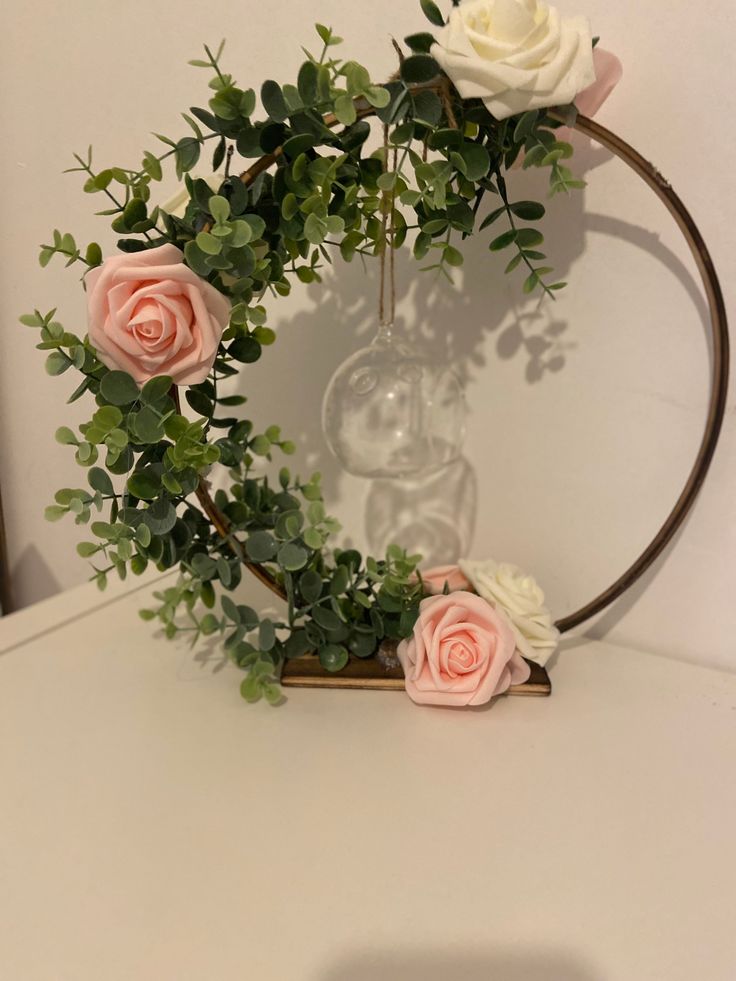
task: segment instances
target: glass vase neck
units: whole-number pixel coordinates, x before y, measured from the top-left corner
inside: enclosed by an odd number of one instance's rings
[[[373,343],[378,344],[386,344],[390,343],[396,339],[396,328],[393,320],[381,320],[379,324],[377,333]]]

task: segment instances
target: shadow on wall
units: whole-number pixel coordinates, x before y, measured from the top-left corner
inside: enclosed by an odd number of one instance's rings
[[[542,383],[547,374],[563,370],[567,351],[576,345],[567,338],[569,324],[555,313],[554,304],[524,300],[520,290],[519,273],[507,278],[503,270],[511,254],[489,255],[487,244],[504,229],[499,224],[462,244],[465,262],[452,285],[430,272],[418,273],[416,261],[403,249],[396,255],[397,330],[427,357],[452,366],[465,385],[473,381],[486,364],[487,336],[496,333],[496,353],[502,360],[523,359],[527,383]],[[304,288],[312,306],[283,319],[275,309],[270,322],[288,341],[288,355],[279,353],[279,345],[265,356],[273,362],[269,380],[266,372],[244,379],[243,390],[256,403],[267,405],[273,397],[274,372],[289,377],[290,398],[280,403],[278,423],[308,451],[303,464],[321,470],[327,498],[339,501],[345,476],[340,465],[326,449],[318,408],[333,371],[351,354],[372,341],[378,326],[378,263],[356,259],[334,271],[326,267],[321,284]],[[462,459],[438,476],[412,481],[374,480],[368,494],[366,525],[368,543],[373,550],[381,552],[388,541],[395,540],[412,550],[449,561],[470,549],[477,505],[476,475],[468,459]],[[583,253],[585,237],[584,192],[552,202],[544,224],[557,279],[564,279],[575,260]],[[547,197],[546,175],[520,171],[512,176],[515,199]],[[583,148],[578,155],[578,173],[586,171],[610,158],[606,152]],[[462,496],[464,518],[459,527],[450,528],[441,517],[458,511],[449,496],[451,491]],[[483,289],[463,289],[463,283],[483,283]],[[316,347],[325,352],[318,359],[314,354]],[[292,365],[304,366],[297,376]],[[413,309],[410,323],[404,310]],[[413,508],[406,507],[411,494]]]
[[[467,552],[472,541],[477,510],[477,480],[475,471],[467,459],[463,457],[424,479],[406,480],[373,480],[367,497],[365,511],[366,537],[371,550],[376,554],[383,554],[391,543],[396,543],[410,552],[422,554],[425,567],[448,563],[448,557],[458,558]]]
[[[435,951],[380,953],[369,952],[344,958],[326,972],[315,977],[315,981],[602,981],[602,974],[592,970],[578,957],[556,950],[532,952],[511,949],[483,954],[451,953],[445,951]]]
[[[32,592],[35,602],[43,600],[60,592],[62,587],[58,580],[51,570],[44,556],[35,545],[30,545],[18,556],[11,569],[12,588],[14,596],[27,596]]]
[[[489,337],[495,337],[495,354],[500,360],[519,360],[528,385],[543,384],[547,376],[564,370],[569,352],[579,344],[568,321],[558,314],[553,301],[531,302],[521,296],[518,271],[507,278],[503,272],[508,257],[488,255],[487,243],[503,229],[500,223],[462,244],[465,262],[453,286],[426,273],[418,273],[414,259],[403,251],[397,254],[397,326],[423,353],[453,367],[465,384],[471,383],[486,365]],[[377,264],[356,259],[334,271],[325,269],[323,283],[306,289],[313,307],[281,320],[276,309],[270,320],[288,342],[288,355],[279,353],[279,345],[267,355],[274,367],[247,381],[248,393],[261,406],[272,401],[274,370],[289,378],[290,399],[280,402],[277,422],[307,450],[303,463],[322,472],[327,499],[338,500],[355,492],[338,463],[325,448],[318,407],[335,367],[361,346],[371,343],[377,327]],[[371,482],[366,501],[366,538],[372,550],[381,553],[390,540],[425,555],[428,563],[451,561],[471,549],[478,497],[476,474],[470,462],[463,458],[443,473],[413,482],[385,480]],[[555,280],[564,280],[584,249],[587,236],[600,234],[625,241],[660,262],[685,288],[707,335],[709,315],[697,281],[681,259],[648,230],[617,218],[585,213],[585,192],[550,201],[543,225]],[[546,200],[546,175],[516,170],[508,181],[514,198]],[[575,160],[577,173],[586,174],[613,158],[609,152],[578,137]],[[627,599],[634,603],[641,592],[637,588]],[[663,518],[673,502],[663,500]],[[464,284],[483,284],[483,288],[463,289]],[[304,367],[297,377],[292,369],[295,364]],[[414,310],[409,323],[405,310]]]

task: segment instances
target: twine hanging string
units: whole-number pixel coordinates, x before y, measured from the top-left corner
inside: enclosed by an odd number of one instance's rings
[[[382,240],[380,256],[379,310],[379,326],[391,329],[394,323],[396,299],[395,270],[395,182],[390,192],[384,191],[382,203]],[[389,145],[389,125],[383,125],[383,172],[388,173]],[[393,151],[392,168],[395,175],[398,160],[398,150],[394,146]],[[388,278],[386,267],[387,263],[386,258],[387,246],[389,251],[388,264]],[[386,311],[387,303],[386,291],[388,290],[388,316]]]

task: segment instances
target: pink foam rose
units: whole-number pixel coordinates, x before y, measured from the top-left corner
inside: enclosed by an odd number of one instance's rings
[[[517,651],[513,632],[505,616],[475,594],[462,591],[444,595],[430,596],[421,601],[419,614],[412,637],[398,644],[397,654],[404,670],[406,691],[416,703],[448,706],[480,705],[508,689],[510,685],[523,683],[529,678],[530,668]]]
[[[449,592],[472,589],[472,584],[457,565],[449,564],[431,568],[420,573],[427,594],[436,595],[444,593],[446,584]]]
[[[574,101],[579,115],[592,119],[609,97],[622,78],[623,70],[622,64],[616,55],[596,46],[593,53],[593,59],[596,76],[596,81],[577,95]],[[573,131],[570,127],[560,127],[556,133],[556,139],[568,142]]]
[[[157,375],[170,375],[175,383],[185,385],[198,384],[205,380],[215,359],[220,339],[229,321],[231,302],[183,263],[183,253],[174,245],[166,244],[149,250],[112,256],[87,275],[89,337],[100,359],[108,368],[122,370],[131,375],[139,386]]]
[[[589,118],[593,117],[608,98],[621,79],[623,72],[622,64],[616,55],[597,46],[593,53],[593,58],[596,81],[577,95],[575,99],[575,104],[580,114]]]

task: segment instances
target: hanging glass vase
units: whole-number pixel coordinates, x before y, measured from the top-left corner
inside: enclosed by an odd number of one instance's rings
[[[465,402],[461,384],[453,371],[419,354],[404,340],[397,337],[392,325],[382,324],[372,344],[357,351],[338,367],[327,386],[322,408],[322,425],[328,445],[347,472],[364,477],[405,478],[432,472],[456,460],[460,454],[465,432]]]

